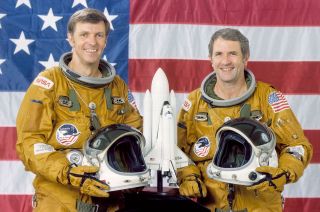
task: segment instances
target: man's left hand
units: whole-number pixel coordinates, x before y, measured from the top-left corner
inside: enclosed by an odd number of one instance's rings
[[[255,183],[251,186],[247,187],[248,190],[271,191],[283,191],[284,186],[289,180],[289,176],[290,176],[289,172],[286,171],[280,168],[278,168],[267,166],[257,167],[256,171],[262,174],[266,175],[266,177]]]

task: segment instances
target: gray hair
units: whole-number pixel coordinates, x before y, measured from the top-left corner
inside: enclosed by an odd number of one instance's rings
[[[68,22],[67,28],[69,33],[73,34],[76,24],[80,22],[83,23],[91,23],[95,24],[100,22],[103,21],[105,25],[106,33],[107,36],[110,30],[110,24],[105,15],[100,11],[95,9],[90,8],[86,8],[75,12],[70,18]]]
[[[226,40],[233,41],[239,41],[240,43],[241,51],[244,57],[248,57],[250,56],[249,41],[239,30],[230,28],[225,28],[217,31],[213,34],[210,40],[208,47],[209,52],[209,56],[212,57],[213,49],[213,45],[215,41],[219,38],[222,38]]]

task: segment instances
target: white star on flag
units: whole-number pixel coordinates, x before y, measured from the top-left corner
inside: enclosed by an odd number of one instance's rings
[[[35,41],[31,39],[26,39],[23,30],[20,35],[19,39],[10,39],[12,42],[16,44],[16,47],[14,53],[15,54],[21,50],[25,51],[26,53],[30,55],[30,54],[28,46],[30,44]]]
[[[87,8],[88,7],[87,4],[86,0],[74,0],[73,5],[72,3],[72,8],[79,4],[81,4],[85,7]]]
[[[30,0],[17,0],[16,7],[14,8],[16,8],[22,5],[23,4],[24,4],[30,8],[31,8]]]
[[[114,30],[114,28],[112,22],[112,21],[118,17],[118,15],[110,15],[106,7],[104,10],[104,14],[109,22],[110,22],[110,29],[113,30]]]
[[[64,17],[60,16],[54,16],[52,9],[53,8],[50,8],[48,14],[46,15],[38,15],[44,22],[44,23],[41,30],[42,31],[47,28],[50,27],[52,27],[56,32],[57,30],[56,22]]]
[[[0,65],[4,62],[5,62],[5,59],[0,59]],[[0,66],[0,75],[1,73],[2,75],[2,71]]]
[[[46,68],[44,69],[46,69],[50,68],[54,66],[58,66],[59,64],[59,62],[54,60],[52,53],[50,53],[48,60],[49,61],[40,61],[38,62]]]
[[[0,13],[0,19],[4,17],[5,16],[7,15],[5,14]],[[0,30],[2,27],[1,26],[1,22],[0,25]]]

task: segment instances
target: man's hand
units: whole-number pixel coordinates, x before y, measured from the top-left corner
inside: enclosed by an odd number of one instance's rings
[[[251,186],[247,187],[248,190],[252,190],[269,191],[283,191],[284,186],[289,180],[290,174],[284,170],[280,168],[278,168],[267,166],[257,167],[256,171],[262,174],[266,175],[266,177],[259,181],[255,183]]]
[[[109,186],[103,182],[94,177],[94,174],[98,171],[98,167],[92,166],[74,166],[76,167],[69,166],[66,175],[69,184],[70,184],[76,187],[80,187],[80,192],[84,194],[86,194],[90,196],[101,197],[109,197],[109,195],[105,190],[109,190]]]
[[[207,194],[207,190],[205,185],[197,176],[191,175],[193,176],[187,176],[184,180],[183,178],[182,182],[179,187],[179,191],[180,195],[190,197],[205,197]]]

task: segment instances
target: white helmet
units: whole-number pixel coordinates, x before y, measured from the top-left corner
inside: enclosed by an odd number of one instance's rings
[[[149,171],[143,157],[142,150],[145,144],[145,140],[141,132],[134,128],[123,124],[114,124],[101,128],[91,137],[87,141],[84,146],[84,157],[81,165],[92,165],[100,167],[96,177],[110,186],[110,191],[113,191],[141,187],[148,185],[150,176]]]
[[[264,178],[266,176],[255,171],[256,168],[260,166],[269,166],[278,167],[278,158],[275,150],[276,140],[275,134],[273,132],[270,128],[256,120],[249,118],[237,118],[229,121],[222,125],[218,130],[216,134],[217,149],[212,161],[207,168],[207,173],[209,177],[222,182],[241,185],[250,185]]]

